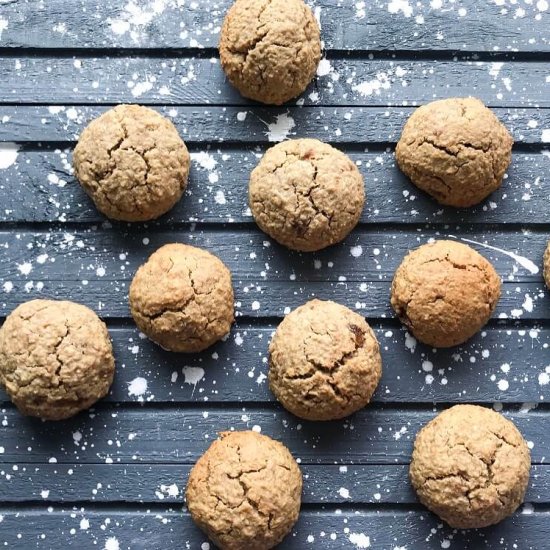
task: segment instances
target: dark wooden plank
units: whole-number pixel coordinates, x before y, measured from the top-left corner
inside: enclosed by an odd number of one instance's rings
[[[330,508],[320,511],[310,510],[305,506],[293,531],[278,548],[282,550],[326,549],[345,548],[350,550],[367,548],[421,550],[440,550],[444,548],[468,548],[541,550],[541,541],[546,541],[550,535],[549,523],[545,512],[518,513],[496,527],[481,530],[459,531],[451,529],[426,511],[351,509],[341,510]],[[0,525],[0,537],[10,549],[29,550],[36,548],[77,548],[99,548],[107,550],[166,549],[214,550],[214,546],[208,543],[205,535],[198,530],[187,513],[179,510],[142,507],[137,510],[102,510],[90,505],[84,508],[26,508],[8,508],[2,511],[4,520]]]
[[[0,279],[16,283],[29,280],[48,282],[59,281],[101,281],[106,285],[122,285],[131,280],[135,271],[157,247],[170,242],[183,242],[213,251],[228,265],[238,285],[249,281],[265,288],[272,281],[299,282],[338,282],[344,283],[392,281],[395,270],[409,251],[433,239],[456,239],[471,245],[491,261],[505,282],[542,282],[541,265],[548,238],[547,232],[490,231],[485,229],[470,231],[465,227],[411,228],[407,231],[358,228],[343,243],[312,254],[299,254],[271,242],[267,236],[253,225],[233,229],[226,232],[213,229],[141,229],[126,224],[106,229],[97,228],[62,231],[15,231],[15,237],[12,232],[0,231]]]
[[[157,504],[161,502],[177,505],[182,501],[191,465],[108,465],[102,464],[90,465],[77,463],[73,465],[50,464],[34,465],[22,465],[15,470],[5,463],[1,468],[5,469],[0,482],[0,495],[3,505],[39,501],[62,504],[86,502],[109,503],[144,503]],[[303,465],[302,469],[304,484],[302,500],[304,504],[350,505],[371,504],[417,504],[417,499],[408,479],[408,465],[378,465]],[[550,465],[539,465],[532,468],[530,482],[525,500],[536,505],[550,502]]]
[[[199,58],[88,57],[76,60],[69,57],[57,58],[33,56],[14,61],[13,57],[0,57],[0,97],[2,102],[38,104],[58,103],[65,104],[138,102],[144,104],[187,105],[207,104],[248,106],[250,102],[229,85],[217,59]],[[331,74],[316,79],[298,101],[307,105],[362,106],[415,105],[439,98],[469,95],[473,93],[489,105],[513,107],[549,107],[547,64],[543,62],[519,62],[507,64],[475,61],[402,61],[381,59],[363,60],[352,58],[331,60]]]
[[[369,319],[394,318],[394,313],[389,304],[390,281],[366,283],[334,282],[284,282],[269,280],[258,281],[233,279],[236,301],[236,316],[256,319],[280,317],[313,298],[336,301],[361,313]],[[61,280],[57,278],[42,279],[21,277],[4,280],[0,277],[0,288],[8,282],[10,292],[2,294],[0,289],[0,316],[6,316],[20,303],[37,298],[70,299],[89,306],[105,319],[126,317],[130,316],[127,299],[127,289],[129,281],[105,281],[88,274],[81,280]],[[546,321],[550,316],[548,301],[548,292],[543,282],[519,284],[511,281],[504,284],[503,293],[492,318],[509,326],[509,322],[516,320]]]
[[[369,152],[357,152],[344,146],[342,150],[348,153],[364,175],[367,194],[367,203],[361,219],[362,224],[426,222],[432,223],[493,224],[529,223],[535,225],[547,223],[547,219],[537,214],[549,207],[549,195],[546,188],[550,166],[550,154],[516,152],[506,180],[501,188],[479,206],[469,209],[444,208],[426,194],[418,190],[396,167],[393,151]],[[99,223],[105,220],[85,194],[72,174],[70,150],[30,150],[22,149],[15,163],[1,172],[0,190],[4,198],[0,221],[11,222],[42,222],[53,221],[77,223]],[[212,223],[252,222],[252,217],[248,209],[248,178],[266,147],[251,146],[239,148],[224,145],[209,150],[194,144],[191,148],[193,159],[187,194],[170,213],[157,223],[162,224],[189,221]]]
[[[223,409],[215,407],[195,408],[142,406],[143,408],[102,406],[62,423],[46,423],[22,416],[11,407],[3,410],[2,460],[9,463],[105,463],[194,463],[220,431],[229,430],[255,429],[284,442],[296,458],[305,464],[405,464],[409,462],[414,438],[419,429],[436,414],[430,410],[366,408],[345,421],[331,422],[305,422],[291,415],[277,406],[271,409],[227,405]],[[508,413],[532,447],[532,461],[536,464],[549,464],[550,458],[547,452],[550,438],[545,422],[548,412],[538,408],[527,413],[517,412]]]
[[[328,49],[377,50],[402,50],[525,51],[548,51],[550,47],[545,31],[549,24],[547,11],[539,9],[535,2],[516,7],[498,3],[466,1],[457,6],[434,2],[392,4],[386,1],[368,2],[343,2],[339,0],[318,0],[314,4],[321,21],[323,41]],[[73,3],[73,9],[68,13],[62,0],[50,0],[47,5],[43,4],[12,2],[3,7],[3,17],[8,22],[0,41],[3,47],[64,48],[76,49],[124,47],[129,48],[213,48],[217,46],[221,22],[232,1],[228,0],[209,2],[208,9],[199,3],[185,3],[174,0],[139,4],[78,0]]]
[[[387,327],[375,329],[383,352],[383,377],[372,402],[401,404],[406,403],[461,402],[466,398],[471,402],[524,403],[524,409],[543,399],[546,392],[548,349],[550,342],[550,329],[500,329],[488,328],[464,345],[450,350],[434,350],[416,343],[402,328]],[[136,328],[111,328],[117,367],[116,380],[106,401],[118,403],[146,402],[161,403],[249,403],[268,403],[274,400],[267,383],[267,349],[274,327],[258,328],[237,325],[227,341],[219,344],[201,354],[185,355],[169,353],[150,342],[140,338]],[[0,390],[0,403],[8,404],[9,398]],[[515,356],[510,356],[510,349],[515,350]]]
[[[332,143],[362,145],[396,143],[407,119],[413,111],[414,107],[291,107],[271,108],[256,106],[219,107],[215,106],[181,106],[177,107],[154,107],[174,122],[183,138],[188,142],[213,145],[224,142],[254,144],[264,144],[270,141],[279,141],[286,138],[309,137]],[[4,106],[0,105],[0,141],[24,143],[29,142],[56,143],[74,141],[85,126],[108,108],[104,106]],[[525,146],[544,146],[543,129],[550,129],[550,109],[522,108],[494,108],[495,112],[513,133],[516,143]]]

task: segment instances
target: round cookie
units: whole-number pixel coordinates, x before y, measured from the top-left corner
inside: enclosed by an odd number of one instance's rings
[[[280,105],[301,94],[307,87],[315,75],[320,60],[321,48],[319,26],[310,8],[301,0],[236,0],[226,15],[221,31],[219,48],[221,64],[229,81],[245,97],[268,104]]]
[[[469,207],[482,201],[500,186],[506,170],[510,164],[513,140],[507,129],[492,112],[480,100],[473,98],[451,98],[430,103],[417,109],[408,120],[396,148],[396,157],[398,165],[417,187],[430,194],[441,204],[459,207]]]
[[[173,124],[155,111],[139,105],[119,105],[92,121],[82,133],[74,151],[73,160],[75,174],[85,191],[92,199],[99,210],[109,218],[131,222],[152,220],[169,211],[180,199],[187,185],[190,163],[190,157],[186,147]]]
[[[410,478],[421,502],[429,509],[454,528],[461,529],[486,527],[497,523],[513,513],[523,501],[529,479],[530,465],[530,453],[523,437],[513,423],[491,409],[472,405],[458,405],[444,411],[422,428],[416,437],[410,470]]]
[[[146,263],[139,268],[130,286],[129,296],[131,313],[139,329],[160,346],[170,351],[181,352],[200,352],[228,334],[234,319],[234,298],[230,272],[222,261],[208,251],[182,244],[167,244],[152,254]]]
[[[464,343],[484,326],[491,316],[500,297],[501,281],[492,264],[470,247],[458,242],[446,240],[439,240],[420,247],[407,255],[395,273],[391,289],[391,304],[397,315],[418,340],[433,347],[452,347]]]
[[[343,306],[331,301],[323,301],[315,299],[301,306],[285,317],[277,329],[269,347],[269,381],[271,390],[284,407],[297,416],[307,420],[333,420],[348,416],[368,404],[381,378],[382,365],[378,342],[372,330],[363,317]]]
[[[543,273],[545,281],[546,284],[549,289],[550,287],[550,240],[545,251],[544,258]]]
[[[268,550],[277,545],[291,530],[298,518],[301,503],[302,477],[299,467],[286,447],[273,439],[252,431],[221,433],[221,439],[214,442],[193,468],[190,474],[186,491],[187,505],[193,519],[197,524],[221,550]]]
[[[355,164],[343,153],[329,145],[313,139],[298,139],[280,143],[269,149],[251,175],[249,189],[249,200],[252,213],[259,227],[275,240],[291,249],[302,251],[317,251],[341,241],[349,234],[359,221],[365,201],[365,191],[363,179]]]
[[[60,420],[68,418],[88,408],[107,394],[113,380],[115,367],[112,346],[106,326],[92,310],[82,305],[67,301],[41,300],[32,300],[17,307],[7,318],[0,331],[0,382],[21,413],[47,420]]]

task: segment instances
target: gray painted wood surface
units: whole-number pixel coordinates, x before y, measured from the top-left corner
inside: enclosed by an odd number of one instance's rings
[[[348,1],[318,0],[312,4],[321,21],[325,51],[321,74],[298,101],[276,109],[244,101],[225,81],[215,52],[221,21],[231,0],[150,0],[130,1],[0,0],[0,318],[27,299],[48,296],[77,300],[94,308],[107,321],[117,357],[117,375],[109,396],[89,412],[57,425],[23,418],[0,391],[0,545],[16,549],[208,549],[206,538],[191,522],[182,499],[189,468],[222,429],[256,429],[283,441],[301,462],[305,478],[302,518],[280,548],[419,550],[444,548],[539,549],[550,548],[549,384],[550,298],[541,276],[542,254],[549,236],[550,122],[550,9],[547,2],[403,0]],[[440,410],[460,401],[492,406],[514,420],[532,447],[532,477],[524,507],[501,525],[480,531],[458,532],[449,528],[419,505],[407,481],[407,469],[415,433]],[[371,406],[344,421],[322,424],[299,421],[275,403],[266,382],[268,341],[282,316],[313,296],[336,300],[362,313],[373,325],[381,344],[385,372]],[[120,101],[148,104],[172,119],[194,155],[188,192],[174,210],[156,222],[133,226],[108,222],[95,209],[72,176],[71,152],[81,130],[93,118]],[[268,146],[287,137],[317,137],[348,152],[364,175],[368,199],[359,227],[341,245],[310,255],[291,253],[271,241],[256,228],[247,207],[248,175]],[[443,208],[411,185],[395,166],[393,151],[402,127],[415,106],[439,98],[472,94],[486,101],[515,136],[514,159],[502,187],[479,206],[466,210]],[[158,245],[173,241],[189,242],[218,253],[234,273],[237,321],[228,339],[202,354],[187,356],[165,352],[139,335],[129,316],[126,291],[136,269]],[[437,351],[419,344],[401,328],[389,305],[389,288],[394,270],[408,250],[434,238],[464,239],[492,261],[503,280],[503,295],[493,318],[482,332],[458,349]]]

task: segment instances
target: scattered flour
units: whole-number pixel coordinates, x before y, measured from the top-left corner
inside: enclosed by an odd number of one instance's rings
[[[264,122],[267,126],[268,130],[267,135],[269,142],[280,142],[286,139],[291,131],[295,126],[295,122],[293,118],[287,113],[277,115],[276,121],[270,124]]]
[[[203,170],[211,171],[215,169],[218,163],[216,159],[212,155],[205,151],[202,151],[197,153],[191,153],[191,159],[200,166]]]
[[[128,384],[128,396],[135,396],[142,399],[146,392],[147,392],[148,384],[146,379],[142,377],[137,377]]]
[[[203,379],[205,372],[201,367],[195,367],[185,366],[182,370],[184,377],[184,383],[195,386]]]
[[[178,497],[180,492],[178,487],[175,483],[171,485],[161,485],[159,491],[158,489],[155,493],[159,500],[163,500],[166,497],[170,497],[174,498]]]
[[[468,239],[464,238],[461,238],[462,241],[467,242],[471,244],[475,244],[494,251],[499,252],[508,256],[524,268],[534,275],[539,273],[539,269],[536,264],[529,259],[509,251],[486,244]],[[452,234],[448,236],[456,239]]]
[[[350,533],[349,538],[350,542],[355,545],[359,549],[363,549],[370,548],[370,537],[362,533],[358,534],[359,533]]]
[[[131,89],[131,94],[132,92],[133,97],[137,98],[150,91],[153,87],[153,80],[149,79],[145,79],[147,80],[141,82],[137,82]]]
[[[227,202],[224,192],[222,190],[218,190],[216,193],[214,198],[216,203],[220,205],[225,205]]]
[[[106,541],[105,543],[104,550],[120,550],[119,542],[118,541],[116,537],[109,537]]]
[[[338,492],[341,497],[347,499],[351,498],[350,497],[350,494],[348,489],[343,487],[341,487]]]
[[[375,79],[367,81],[357,84],[352,87],[353,91],[357,92],[364,96],[370,96],[374,94],[380,95],[381,90],[386,90],[391,87],[391,83],[389,77],[387,73],[382,72],[378,73]]]
[[[123,36],[128,33],[132,40],[137,43],[146,36],[145,27],[151,23],[157,16],[163,13],[168,6],[176,6],[181,5],[182,0],[135,0],[131,0],[122,8],[121,12],[117,18],[109,18],[107,21],[113,34],[117,36]]]
[[[10,143],[6,142],[0,144],[0,170],[9,168],[11,166],[15,163],[17,158],[19,149],[18,145],[14,143]]]
[[[5,18],[0,17],[0,39],[1,39],[3,31],[7,29],[8,27],[8,20],[4,19]]]
[[[391,0],[388,5],[388,11],[393,14],[397,14],[401,11],[406,17],[411,17],[413,13],[413,8],[410,4],[408,0]]]
[[[322,59],[319,63],[317,70],[317,76],[322,77],[327,76],[332,70],[332,66],[329,59]]]

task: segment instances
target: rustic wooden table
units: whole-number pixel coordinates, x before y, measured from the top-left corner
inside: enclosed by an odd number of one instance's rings
[[[299,101],[281,108],[268,108],[245,101],[225,82],[216,51],[220,23],[231,0],[0,0],[0,315],[4,317],[20,302],[42,296],[68,298],[90,305],[107,321],[115,348],[118,369],[111,394],[92,411],[63,423],[46,423],[21,417],[2,392],[0,439],[0,545],[14,549],[78,548],[167,550],[212,548],[184,510],[183,493],[189,469],[221,429],[255,429],[283,441],[301,462],[305,478],[302,517],[281,549],[371,548],[395,550],[455,548],[550,549],[550,410],[546,402],[550,378],[550,299],[539,270],[550,232],[550,9],[546,0],[376,0],[372,1],[320,0],[311,3],[321,22],[325,53],[317,79]],[[412,443],[417,430],[440,409],[458,402],[478,402],[502,411],[516,422],[532,448],[533,470],[526,504],[510,519],[491,529],[466,532],[451,530],[418,504],[406,478]],[[383,351],[384,375],[372,405],[345,421],[325,424],[298,421],[275,403],[266,382],[268,340],[283,315],[313,296],[334,299],[363,313],[376,329]],[[173,120],[193,154],[189,191],[179,205],[159,222],[141,226],[109,223],[96,211],[71,174],[71,150],[83,126],[107,108],[122,101],[152,105]],[[296,136],[320,138],[350,153],[364,175],[369,200],[359,227],[343,244],[314,255],[298,255],[276,245],[257,229],[247,207],[248,175],[270,142]],[[516,138],[513,162],[502,188],[477,208],[466,210],[443,208],[414,188],[396,168],[392,151],[403,124],[415,106],[439,97],[476,95],[494,109]],[[209,248],[221,257],[233,272],[238,320],[228,340],[199,356],[168,354],[140,336],[129,318],[126,290],[137,267],[162,243],[181,241]],[[408,250],[436,236],[467,241],[493,261],[504,282],[502,299],[488,327],[465,346],[436,352],[415,342],[393,317],[389,304],[389,287],[394,270]]]

